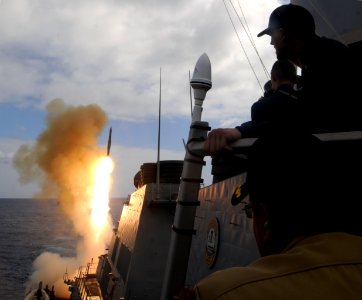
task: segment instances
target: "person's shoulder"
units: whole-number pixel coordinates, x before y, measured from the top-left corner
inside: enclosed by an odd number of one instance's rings
[[[330,51],[332,51],[344,53],[348,53],[349,49],[348,47],[341,42],[331,38],[323,37],[318,37],[317,40],[317,44],[320,48],[325,49],[330,53]]]
[[[270,285],[273,280],[277,278],[282,277],[286,274],[293,272],[297,264],[294,259],[294,255],[290,255],[287,253],[281,253],[258,258],[247,267],[237,267],[229,268],[215,272],[203,279],[195,286],[195,290],[200,299],[216,299],[221,296],[227,294],[229,295],[240,294],[246,295],[255,292],[255,285],[266,286]]]
[[[289,300],[299,292],[306,299],[310,296],[308,290],[296,292],[297,288],[305,287],[307,270],[314,272],[316,278],[321,278],[319,269],[330,268],[332,271],[336,264],[350,266],[359,266],[356,272],[362,268],[362,255],[360,252],[362,245],[362,237],[351,235],[340,232],[331,232],[308,237],[302,237],[291,242],[291,243],[283,253],[266,256],[258,259],[246,267],[236,267],[218,271],[201,280],[195,287],[195,291],[198,299],[238,299],[241,295],[246,299],[264,299],[265,296],[273,294],[275,299],[285,293],[276,286],[284,286],[289,287]],[[313,283],[317,288],[325,281],[325,279],[317,280]],[[352,271],[349,276],[342,277],[347,281],[355,275]],[[337,286],[337,293],[340,289]],[[343,248],[339,247],[343,243]],[[257,295],[254,291],[258,291]]]
[[[269,96],[265,96],[265,95],[261,97],[258,100],[252,104],[251,109],[256,108],[254,107],[259,107],[260,105],[264,106],[263,105],[267,100],[267,99],[271,97]]]
[[[197,296],[201,299],[215,299],[225,294],[241,288],[249,283],[253,282],[253,279],[259,278],[260,276],[257,271],[252,268],[246,267],[234,267],[215,272],[203,279],[195,286],[195,291]]]

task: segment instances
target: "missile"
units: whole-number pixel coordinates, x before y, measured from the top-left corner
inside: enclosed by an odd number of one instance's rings
[[[108,157],[110,153],[111,143],[112,131],[112,127],[110,127],[108,140],[107,147],[107,155]]]

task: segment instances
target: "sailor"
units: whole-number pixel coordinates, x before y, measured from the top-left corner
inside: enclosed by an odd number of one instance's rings
[[[298,129],[311,133],[340,132],[362,130],[362,103],[361,94],[358,89],[361,81],[361,73],[357,66],[361,63],[347,46],[335,40],[316,35],[314,18],[303,6],[288,4],[276,8],[270,15],[268,27],[257,35],[259,37],[265,35],[271,35],[271,44],[275,49],[278,60],[288,60],[297,66],[301,68],[300,87],[300,111],[299,116],[304,116]],[[216,154],[229,143],[238,139],[251,136],[250,130],[240,130],[243,126],[237,128],[239,132],[234,129],[215,129],[210,132],[204,147],[206,152]],[[285,128],[290,124],[285,124]],[[251,135],[256,136],[255,132]]]
[[[269,35],[278,59],[288,59],[296,65],[301,68],[301,81],[305,119],[305,128],[313,133],[360,130],[362,129],[361,121],[362,105],[361,97],[358,88],[361,79],[360,71],[356,72],[356,58],[348,47],[338,41],[316,35],[314,18],[307,9],[301,6],[290,4],[286,4],[275,9],[270,15],[268,27],[257,36]]]
[[[287,60],[277,60],[273,65],[271,71],[271,88],[265,92],[263,97],[253,104],[251,108],[251,122],[246,122],[235,128],[240,131],[240,136],[245,138],[250,137],[256,137],[271,133],[278,131],[295,130],[298,125],[302,122],[300,112],[301,112],[299,94],[294,88],[297,81],[296,67],[292,63]]]
[[[271,89],[265,91],[264,96],[254,103],[251,108],[251,121],[242,124],[234,128],[221,128],[215,129],[210,132],[204,145],[206,152],[213,155],[218,154],[223,148],[228,148],[227,144],[241,138],[256,137],[265,135],[271,132],[277,132],[296,130],[299,125],[302,121],[302,117],[298,92],[294,89],[297,79],[296,67],[287,60],[278,60],[273,65],[271,71]]]
[[[235,267],[215,272],[197,283],[194,290],[196,299],[242,299],[246,300],[257,299],[360,299],[362,294],[362,237],[360,237],[362,222],[359,215],[361,203],[352,197],[343,197],[343,192],[350,189],[359,200],[362,192],[358,190],[359,182],[340,181],[339,178],[349,174],[340,174],[338,178],[334,172],[334,166],[329,164],[331,154],[321,141],[311,135],[284,138],[280,136],[258,138],[252,147],[249,158],[246,183],[242,187],[243,209],[252,222],[255,236],[261,257],[246,267]]]

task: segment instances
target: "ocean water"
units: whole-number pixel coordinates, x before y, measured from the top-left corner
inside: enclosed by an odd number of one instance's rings
[[[0,199],[0,299],[20,300],[24,299],[25,288],[25,284],[32,272],[32,263],[36,257],[45,251],[61,254],[63,256],[74,256],[77,240],[77,236],[71,233],[72,226],[70,222],[63,217],[59,212],[56,200],[52,200],[16,199]],[[118,221],[122,208],[124,199],[113,199],[110,201],[111,213],[114,223]]]

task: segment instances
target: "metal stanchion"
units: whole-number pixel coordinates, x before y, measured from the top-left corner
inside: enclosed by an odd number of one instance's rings
[[[169,254],[167,262],[161,298],[165,300],[170,299],[184,286],[186,275],[192,237],[194,233],[194,220],[197,206],[199,205],[198,196],[200,185],[203,181],[201,178],[202,168],[205,163],[203,162],[204,154],[200,155],[192,151],[192,144],[205,140],[210,129],[207,122],[201,122],[202,106],[206,93],[212,87],[211,78],[211,65],[208,56],[204,53],[199,59],[196,64],[193,76],[190,83],[194,90],[194,94],[195,102],[187,145],[177,203],[174,220],[172,227],[172,233]]]

